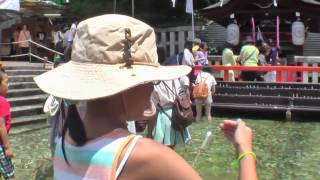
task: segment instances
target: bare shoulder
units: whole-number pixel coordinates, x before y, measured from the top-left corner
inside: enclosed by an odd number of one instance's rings
[[[124,170],[128,176],[132,179],[169,179],[184,179],[187,177],[193,179],[201,179],[195,170],[182,158],[175,152],[169,148],[150,139],[144,138],[140,138],[130,157],[127,165]]]
[[[149,163],[158,158],[161,154],[166,153],[173,153],[170,151],[172,151],[171,149],[148,138],[141,138],[137,143],[137,144],[133,152],[133,156],[136,161],[144,163]]]

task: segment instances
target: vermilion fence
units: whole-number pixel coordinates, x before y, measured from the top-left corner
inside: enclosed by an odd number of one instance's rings
[[[304,71],[305,72],[313,72],[318,74],[320,71],[320,67],[292,66],[233,66],[215,65],[211,65],[212,69],[216,71],[224,71],[224,81],[228,81],[229,79],[229,75],[228,70],[245,71],[259,71],[263,72],[272,71],[276,71],[276,81],[279,82],[296,82],[297,80],[296,75],[297,77],[297,72],[300,72],[302,76]],[[199,69],[202,67],[200,66],[196,66],[195,69]],[[315,78],[319,78],[319,74],[318,76]],[[308,82],[303,82],[306,83]]]

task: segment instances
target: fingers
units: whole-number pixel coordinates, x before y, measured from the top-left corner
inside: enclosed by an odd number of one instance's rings
[[[240,122],[239,120],[238,125],[242,127],[246,126],[245,122],[241,121]]]
[[[238,124],[238,122],[229,120],[224,120],[220,125],[221,130],[225,129],[234,130],[237,128]]]
[[[234,139],[234,137],[235,131],[233,130],[223,129],[225,130],[221,130],[224,136],[230,140],[231,141],[235,140]]]

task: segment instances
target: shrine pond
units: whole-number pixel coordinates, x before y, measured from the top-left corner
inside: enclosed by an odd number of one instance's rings
[[[257,166],[260,179],[265,180],[310,180],[319,179],[320,175],[320,145],[319,141],[320,137],[320,122],[305,122],[307,123],[264,120],[255,120],[243,119],[254,131],[254,150],[257,155]],[[218,128],[222,118],[214,118],[212,125],[205,122],[195,123],[189,128],[193,139],[191,144],[185,147],[177,147],[176,151],[193,166],[205,180],[228,180],[237,179],[237,170],[231,168],[230,163],[235,156],[233,146],[223,137]],[[48,180],[52,180],[52,168],[48,146],[48,136],[49,128],[19,134],[10,135],[10,140],[15,154],[14,163],[16,170],[16,180],[22,180],[34,179],[41,180],[43,179]],[[200,151],[199,148],[207,131],[213,132],[213,138],[207,149]]]

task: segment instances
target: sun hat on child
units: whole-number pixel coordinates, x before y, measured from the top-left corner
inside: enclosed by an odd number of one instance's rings
[[[175,79],[187,74],[192,70],[187,66],[159,66],[158,60],[155,34],[153,28],[141,21],[128,16],[111,14],[94,17],[83,21],[79,23],[73,43],[71,60],[67,63],[34,78],[40,89],[56,97],[73,100],[88,100],[111,96],[118,93],[139,85],[153,81],[168,80]]]

